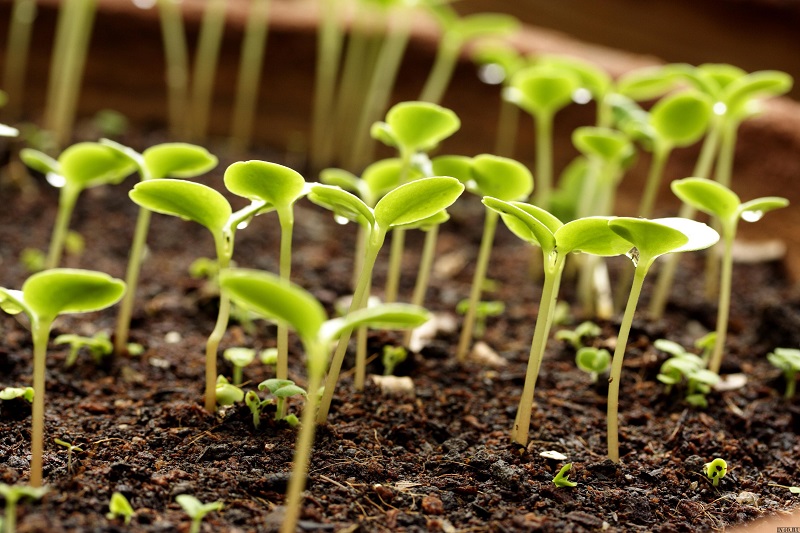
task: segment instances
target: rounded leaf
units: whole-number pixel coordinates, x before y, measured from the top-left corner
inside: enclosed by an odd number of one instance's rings
[[[727,222],[736,217],[741,203],[739,197],[727,187],[715,181],[704,178],[692,177],[673,181],[670,186],[675,195],[688,205]]]
[[[159,179],[137,183],[129,193],[132,200],[139,205],[154,212],[175,216],[199,223],[211,231],[215,235],[221,232],[232,215],[232,209],[227,200],[217,191],[205,185],[193,182],[171,179]]]
[[[406,230],[411,229],[419,229],[426,232],[434,227],[444,223],[450,219],[449,213],[445,210],[441,210],[433,215],[411,223],[398,226],[392,226],[395,228],[401,228]]]
[[[710,95],[718,96],[731,84],[735,81],[747,75],[747,72],[736,66],[724,63],[706,63],[696,67],[695,71],[704,78],[705,82],[713,84],[716,88]]]
[[[309,188],[308,199],[313,203],[332,211],[336,215],[344,217],[348,220],[357,222],[363,224],[373,225],[375,221],[372,209],[368,206],[358,197],[338,187],[319,184],[312,184]]]
[[[335,340],[344,332],[358,327],[365,326],[377,329],[410,329],[420,326],[430,318],[430,313],[425,309],[419,306],[401,303],[391,303],[387,304],[380,304],[351,312],[344,316],[327,321],[321,328],[320,337],[327,342]]]
[[[382,229],[387,230],[392,227],[415,222],[431,216],[453,204],[463,191],[465,187],[454,177],[432,177],[421,179],[404,184],[386,194],[376,205],[374,210],[375,220]]]
[[[525,62],[517,49],[504,41],[487,41],[483,43],[476,43],[476,46],[472,47],[472,60],[479,65],[498,65],[502,70],[506,79],[511,77],[524,66]]]
[[[360,194],[360,189],[361,181],[356,175],[346,170],[338,168],[327,168],[320,171],[319,182],[326,185],[336,186],[350,192]]]
[[[58,161],[60,169],[58,173],[65,178],[67,186],[75,187],[79,190],[90,187],[106,184],[114,184],[119,183],[136,170],[136,164],[125,155],[110,147],[95,142],[84,142],[70,146],[59,156]]]
[[[386,122],[389,132],[399,148],[412,152],[429,150],[454,133],[460,128],[460,121],[457,115],[451,110],[436,104],[426,102],[412,101],[398,103],[388,111],[386,117]]]
[[[500,213],[505,224],[516,236],[525,241],[540,246],[547,254],[556,248],[556,242],[554,233],[562,224],[552,215],[540,208],[519,202],[507,202],[493,197],[484,197],[482,201],[488,208]]]
[[[597,98],[606,94],[610,89],[612,82],[610,75],[604,70],[589,62],[574,57],[557,55],[550,55],[537,58],[537,64],[546,65],[557,68],[566,70],[573,73],[579,78],[581,87],[590,91],[593,97]]]
[[[22,292],[18,290],[8,289],[0,287],[0,309],[7,313],[7,314],[14,315],[24,312],[28,312]]]
[[[560,253],[584,253],[601,256],[614,256],[626,254],[631,248],[631,243],[621,237],[610,229],[608,222],[612,217],[586,217],[566,223],[555,232],[555,239],[557,247]]]
[[[60,174],[60,166],[57,160],[42,152],[31,148],[23,148],[19,154],[20,158],[25,165],[34,170],[43,174],[53,173]]]
[[[689,237],[679,230],[667,225],[651,220],[640,218],[618,217],[609,219],[608,224],[612,231],[631,243],[638,251],[640,257],[644,256],[650,260],[666,253],[677,251],[689,242]]]
[[[280,164],[255,160],[234,163],[227,168],[224,175],[224,181],[226,188],[236,195],[252,200],[262,200],[275,207],[286,207],[291,205],[306,193],[306,183],[303,177],[296,171]]]
[[[398,186],[401,182],[401,177],[403,173],[403,162],[398,158],[389,158],[374,162],[365,168],[361,178],[366,186],[368,191],[368,197],[363,198],[368,205],[374,206],[381,197]]]
[[[752,100],[759,98],[777,96],[787,93],[792,88],[793,82],[792,77],[784,72],[768,70],[750,73],[731,82],[724,90],[721,99],[728,108],[728,112],[736,116],[747,114],[747,106]]]
[[[634,151],[633,145],[624,133],[609,128],[591,127],[579,127],[572,133],[572,140],[577,149],[581,151],[584,155],[598,157],[607,162],[620,163],[631,156]]]
[[[678,81],[674,70],[666,66],[651,66],[633,70],[626,73],[618,78],[616,92],[636,101],[652,100],[666,94],[674,88]]]
[[[503,13],[476,13],[478,14],[467,15],[455,21],[448,33],[456,34],[458,39],[463,42],[481,37],[492,36],[504,36],[509,35],[517,31],[521,25],[519,20],[515,17],[511,15]]]
[[[29,277],[23,285],[22,292],[25,304],[40,319],[50,320],[63,313],[76,313],[97,311],[113,305],[122,298],[125,291],[125,283],[104,273],[89,270],[58,268],[40,272]]]
[[[450,176],[457,179],[466,186],[473,178],[472,171],[473,158],[461,155],[444,155],[433,158],[431,162],[434,176]]]
[[[762,197],[745,202],[739,206],[738,213],[740,218],[748,222],[755,222],[761,219],[767,212],[788,206],[789,202],[786,198],[780,197]]]
[[[558,69],[545,66],[534,66],[521,69],[512,77],[509,89],[504,94],[509,100],[518,105],[532,115],[551,115],[567,105],[571,102],[574,91],[580,87],[580,79],[572,73]]]
[[[489,196],[508,201],[520,200],[528,197],[533,190],[534,186],[533,176],[526,166],[512,159],[486,154],[475,156],[472,163],[472,175],[477,188],[477,193],[483,196]]]
[[[152,179],[168,178],[191,178],[207,172],[217,166],[218,159],[204,148],[196,145],[185,143],[164,143],[149,148],[144,151],[142,157]]]
[[[650,111],[650,123],[660,138],[675,146],[681,147],[690,145],[698,141],[704,134],[708,127],[712,112],[712,105],[710,99],[702,93],[692,90],[668,95],[657,102]]]

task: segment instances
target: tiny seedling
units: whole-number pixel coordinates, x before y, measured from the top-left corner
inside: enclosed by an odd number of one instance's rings
[[[125,283],[100,272],[74,269],[52,269],[30,276],[24,283],[21,291],[0,288],[0,308],[10,314],[24,313],[29,317],[34,349],[33,387],[36,392],[33,403],[31,444],[32,450],[30,484],[35,487],[42,486],[42,460],[44,444],[44,414],[46,353],[49,334],[54,320],[59,314],[97,311],[110,306],[119,301],[125,290]]]
[[[705,249],[716,243],[719,239],[718,233],[706,225],[692,220],[680,218],[665,218],[652,220],[635,218],[620,217],[609,220],[608,224],[611,230],[626,240],[634,247],[628,255],[634,264],[634,278],[621,324],[613,357],[609,381],[607,424],[608,456],[614,463],[619,462],[618,421],[618,401],[623,360],[635,312],[646,274],[657,258],[664,254]]]
[[[33,403],[34,393],[34,389],[31,387],[6,387],[0,391],[0,400],[12,400],[17,398],[21,398],[29,403]]]
[[[126,526],[129,525],[135,513],[134,509],[127,498],[121,493],[115,491],[112,495],[109,502],[109,511],[106,515],[107,520],[113,520],[117,518],[122,518]]]
[[[658,349],[673,355],[663,363],[656,379],[667,386],[666,392],[669,393],[674,385],[678,384],[685,379],[687,383],[685,401],[695,407],[706,408],[708,405],[706,396],[711,391],[711,387],[720,381],[719,375],[706,369],[704,360],[695,354],[685,351],[683,347],[674,342],[663,339],[654,341],[654,346]]]
[[[587,372],[590,376],[592,383],[597,383],[599,376],[608,371],[611,365],[611,356],[607,349],[591,347],[581,347],[577,350],[576,357],[576,364],[582,371]]]
[[[261,412],[266,406],[272,404],[272,399],[261,400],[257,393],[254,391],[248,391],[245,395],[244,400],[246,405],[251,412],[253,419],[253,424],[256,429],[259,428],[261,420]]]
[[[200,533],[201,522],[206,515],[212,512],[219,511],[223,508],[223,502],[219,501],[204,504],[194,496],[186,494],[182,494],[175,497],[175,501],[182,507],[184,511],[191,519],[190,533]]]
[[[505,312],[505,304],[500,301],[479,301],[474,312],[475,318],[473,335],[471,336],[475,339],[480,339],[485,335],[486,329],[486,322],[487,318],[499,316]],[[462,315],[468,314],[470,307],[470,302],[467,298],[458,302],[456,308],[456,312]]]
[[[783,488],[789,490],[791,494],[796,495],[800,495],[800,486],[790,486],[782,485],[774,483],[769,483],[769,486]]]
[[[275,420],[280,420],[285,418],[286,408],[286,400],[291,397],[296,396],[307,396],[306,391],[297,385],[291,380],[273,378],[264,381],[258,385],[259,390],[267,390],[275,397],[276,409]]]
[[[726,461],[721,458],[716,458],[709,463],[705,463],[703,467],[703,473],[711,480],[714,487],[718,486],[721,479],[726,476],[728,468]]]
[[[573,346],[576,351],[587,345],[584,344],[585,339],[599,336],[602,332],[601,328],[593,322],[589,321],[584,321],[577,326],[574,330],[564,329],[560,330],[555,333],[555,338],[558,340],[566,341]]]
[[[727,332],[732,284],[733,256],[733,245],[739,220],[754,222],[760,220],[766,212],[787,206],[789,202],[783,197],[767,197],[759,198],[742,203],[737,195],[727,187],[719,183],[703,178],[687,178],[672,182],[671,187],[674,193],[685,203],[716,218],[719,224],[724,247],[720,285],[716,331],[716,341],[708,366],[712,372],[719,373],[723,358]]]
[[[72,474],[72,469],[73,465],[72,461],[73,457],[73,454],[80,453],[84,451],[81,447],[78,446],[55,437],[54,442],[57,444],[66,448],[67,452],[67,471]]]
[[[259,358],[262,364],[267,365],[273,366],[277,364],[277,360],[278,354],[277,348],[267,348],[261,351],[259,355]]]
[[[796,387],[796,377],[800,370],[800,350],[787,348],[776,348],[771,352],[767,356],[768,361],[774,366],[782,371],[786,382],[786,387],[784,397],[788,399],[794,398]]]
[[[215,391],[215,397],[216,405],[223,406],[227,406],[232,405],[243,400],[245,396],[244,391],[238,386],[229,382],[224,376],[220,375],[216,380]]]
[[[708,365],[715,346],[717,337],[716,332],[712,331],[697,339],[694,344],[695,348],[701,350],[701,356],[706,366]]]
[[[239,347],[231,347],[223,351],[223,358],[232,364],[233,370],[232,380],[234,385],[238,386],[242,384],[243,378],[243,369],[251,363],[255,358],[256,353],[254,349]]]
[[[4,533],[14,533],[16,530],[17,503],[23,499],[39,500],[50,490],[46,487],[36,487],[21,485],[8,485],[0,482],[0,494],[5,500],[5,513],[4,520],[2,524]]]
[[[384,367],[384,375],[386,376],[393,375],[396,367],[407,359],[408,353],[404,347],[400,346],[385,345],[383,348],[382,357],[382,363]]]
[[[560,488],[569,488],[577,486],[577,482],[569,481],[569,473],[573,465],[572,463],[567,463],[562,467],[553,479],[553,483]]]
[[[107,333],[102,331],[91,337],[85,337],[74,334],[64,334],[57,336],[54,340],[54,344],[68,344],[70,347],[70,351],[65,361],[65,367],[69,368],[74,365],[81,349],[86,348],[92,358],[95,365],[100,365],[105,357],[111,354],[113,350],[113,346]]]

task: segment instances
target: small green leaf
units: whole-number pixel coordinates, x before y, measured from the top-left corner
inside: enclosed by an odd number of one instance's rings
[[[450,219],[449,213],[445,210],[441,210],[433,215],[411,223],[397,226],[393,226],[393,228],[401,228],[406,230],[413,229],[418,229],[426,232],[434,227],[444,223]]]
[[[513,76],[509,87],[504,93],[505,97],[531,114],[536,116],[553,114],[570,103],[574,92],[580,85],[580,79],[573,74],[559,69],[545,66],[524,67]]]
[[[377,161],[371,164],[364,169],[361,177],[369,192],[368,197],[362,197],[370,206],[374,206],[381,197],[401,184],[401,180],[404,165],[399,158],[390,158]]]
[[[786,198],[780,197],[762,197],[745,202],[739,206],[738,211],[740,218],[748,222],[754,222],[760,220],[767,212],[788,206],[789,202]]]
[[[630,243],[612,231],[609,227],[608,222],[611,217],[598,217],[581,218],[567,223],[555,231],[555,240],[559,253],[568,253],[581,252],[601,256],[615,256],[624,254],[630,251],[631,247]]]
[[[636,247],[640,254],[645,255],[651,260],[663,254],[675,251],[689,242],[689,237],[679,230],[657,222],[646,219],[622,217],[610,219],[608,223],[611,230],[618,234]]]
[[[235,347],[225,349],[223,353],[223,358],[235,366],[240,367],[244,367],[250,364],[255,357],[256,351],[250,348]]]
[[[34,170],[43,174],[53,173],[60,174],[60,166],[57,160],[40,151],[29,148],[23,148],[19,154],[20,158],[24,164]]]
[[[708,214],[715,216],[724,221],[728,221],[737,216],[737,211],[740,205],[740,199],[734,192],[720,183],[704,178],[696,178],[692,177],[673,181],[670,185],[673,192],[685,203]]]
[[[182,494],[175,497],[175,501],[182,507],[184,511],[192,520],[199,521],[208,513],[214,511],[220,511],[223,507],[223,502],[219,501],[205,504],[201,503],[198,499],[193,496],[186,494]]]
[[[432,166],[433,174],[437,176],[449,176],[457,179],[466,186],[473,179],[472,170],[473,158],[461,155],[444,155],[433,158],[431,162]]]
[[[738,117],[747,113],[747,105],[754,99],[781,95],[787,93],[793,85],[792,77],[781,71],[758,71],[743,76],[731,82],[725,89],[720,99],[728,106],[728,113]]]
[[[127,499],[121,492],[114,492],[111,497],[109,504],[109,513],[105,516],[109,519],[113,519],[117,517],[122,517],[126,525],[129,524],[135,512],[129,501]]]
[[[436,146],[443,140],[455,133],[460,127],[460,120],[453,111],[433,103],[413,101],[415,102],[402,102],[394,106],[387,112],[386,121],[391,137],[401,149],[411,152],[426,151]]]
[[[358,197],[338,187],[319,184],[313,184],[309,187],[308,198],[310,201],[327,209],[337,215],[362,224],[365,223],[371,226],[375,223],[375,218],[372,209],[368,206]]]
[[[573,131],[572,138],[573,143],[584,155],[598,157],[607,162],[620,163],[633,155],[634,149],[632,144],[626,135],[621,132],[609,128],[589,127],[580,127]]]
[[[583,60],[574,57],[557,55],[549,55],[537,58],[537,64],[544,65],[565,70],[570,72],[577,76],[580,81],[580,87],[589,90],[594,98],[602,97],[608,92],[613,81],[607,72],[593,64]]]
[[[722,91],[724,90],[735,81],[746,76],[747,72],[740,68],[733,65],[722,63],[708,63],[697,66],[695,69],[704,79],[709,81],[717,87],[714,93],[708,93],[719,97]]]
[[[65,178],[67,184],[80,190],[98,185],[119,183],[136,170],[135,163],[126,156],[115,150],[99,143],[85,142],[70,146],[59,156],[58,161],[61,175]]]
[[[24,300],[28,307],[41,319],[52,319],[63,313],[77,313],[97,311],[112,305],[121,299],[125,290],[125,283],[106,274],[87,270],[59,268],[44,271],[30,276],[23,285],[22,290]]]
[[[275,207],[286,207],[291,205],[306,193],[306,183],[303,177],[295,171],[285,166],[269,162],[253,160],[234,163],[227,168],[224,175],[225,186],[233,193],[251,200],[262,200]]]
[[[674,88],[678,80],[673,69],[662,66],[653,66],[636,69],[623,74],[617,81],[617,92],[636,101],[652,100],[666,94]]]
[[[666,96],[657,102],[650,111],[650,123],[661,139],[665,140],[672,145],[681,147],[690,145],[698,141],[704,134],[708,127],[712,112],[712,103],[708,97],[698,91],[686,91]]]
[[[576,365],[583,371],[590,373],[602,374],[610,367],[611,361],[611,356],[608,350],[591,347],[581,347],[576,354]]]
[[[560,470],[554,478],[553,483],[558,487],[562,488],[566,488],[575,487],[578,483],[568,480],[569,472],[572,467],[572,463],[566,463]]]
[[[0,287],[0,309],[1,309],[8,314],[15,315],[24,311],[28,312],[22,291],[10,289],[7,289]]]
[[[207,172],[217,166],[218,159],[202,147],[186,143],[164,143],[147,148],[142,155],[144,163],[153,179],[170,178],[191,178]]]
[[[258,386],[258,390],[269,390],[270,393],[273,394],[281,388],[286,386],[295,385],[294,381],[286,379],[271,378],[261,382]]]
[[[322,184],[339,187],[347,191],[360,194],[360,179],[352,173],[346,170],[338,168],[325,168],[320,173],[319,180]]]
[[[453,204],[463,191],[464,187],[457,179],[450,177],[432,177],[409,182],[387,193],[376,205],[374,210],[375,220],[382,229],[387,230],[392,227],[415,222],[431,216]]]
[[[137,183],[129,193],[132,200],[141,206],[155,212],[175,216],[201,224],[215,234],[219,234],[224,228],[231,216],[232,210],[227,200],[217,191],[207,186],[197,183],[172,179],[160,179]]]
[[[504,36],[509,35],[517,31],[520,27],[520,21],[514,16],[502,13],[476,13],[478,14],[468,15],[456,20],[451,31],[457,34],[460,41],[465,42],[474,39],[491,35],[496,36]]]
[[[292,383],[279,388],[272,393],[278,398],[285,399],[294,396],[306,396],[306,391],[300,387]]]
[[[508,202],[490,197],[484,197],[482,201],[487,207],[501,214],[504,222],[513,233],[526,242],[540,246],[546,253],[550,253],[556,247],[555,231],[563,225],[560,221],[543,209],[519,202]]]
[[[530,195],[534,187],[533,176],[526,166],[512,159],[486,154],[475,156],[472,162],[472,175],[477,187],[477,194],[484,196],[489,196],[508,201],[522,200]]]
[[[319,336],[327,342],[335,340],[344,332],[362,326],[367,326],[378,329],[410,329],[419,326],[427,321],[430,317],[429,312],[421,307],[414,305],[400,303],[380,304],[354,311],[342,317],[329,320],[323,324]]]

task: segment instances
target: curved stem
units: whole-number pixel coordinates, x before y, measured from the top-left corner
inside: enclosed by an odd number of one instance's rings
[[[151,213],[148,209],[140,207],[138,212],[137,221],[127,267],[126,278],[126,292],[120,306],[115,333],[114,350],[116,354],[122,354],[126,352],[130,325],[140,271],[150,223]]]
[[[54,225],[45,265],[45,269],[50,269],[58,267],[63,251],[64,244],[69,227],[69,223],[78,197],[81,191],[67,185],[61,189],[57,217]]]
[[[205,355],[206,359],[205,382],[205,409],[210,412],[214,412],[216,408],[217,353],[221,341],[227,329],[230,312],[230,300],[227,291],[221,289],[218,316],[215,326],[207,341]],[[230,255],[218,257],[220,271],[229,266],[230,260]]]
[[[41,487],[43,483],[43,461],[45,418],[44,410],[46,390],[45,380],[46,370],[46,359],[47,347],[52,320],[38,320],[31,316],[31,328],[33,335],[34,350],[33,359],[33,383],[34,395],[32,409],[30,483],[31,487]]]
[[[733,227],[723,227],[724,239],[724,254],[722,264],[719,299],[718,304],[718,312],[716,328],[716,338],[713,352],[709,362],[709,370],[719,374],[723,357],[726,340],[729,316],[732,284],[732,275],[733,259],[732,255],[733,243],[735,236],[735,221]]]
[[[454,40],[446,35],[441,39],[434,62],[434,64],[420,94],[419,100],[440,104],[448,85],[458,58],[458,54],[461,46],[460,40]]]
[[[384,298],[385,303],[391,303],[397,300],[404,247],[405,235],[405,230],[401,228],[397,228],[392,231],[392,238],[390,250],[389,261]]]
[[[429,284],[430,277],[435,256],[436,247],[438,239],[439,226],[437,225],[426,231],[422,254],[420,261],[417,278],[411,301],[412,305],[424,306],[425,297]],[[409,344],[413,330],[408,329],[405,333],[403,342],[406,346]]]
[[[482,286],[486,276],[499,214],[493,210],[486,209],[482,238],[471,287],[469,301],[469,306],[463,322],[456,355],[458,361],[462,362],[466,360],[468,352],[472,343],[472,339],[477,309],[481,296]]]

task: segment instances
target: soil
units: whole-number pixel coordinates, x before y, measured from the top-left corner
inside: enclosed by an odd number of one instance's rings
[[[773,484],[798,485],[800,449],[800,399],[783,400],[784,379],[764,358],[774,346],[797,347],[800,298],[790,290],[780,262],[737,266],[734,275],[735,296],[725,374],[745,373],[746,383],[710,395],[707,410],[683,404],[680,387],[669,395],[655,378],[666,355],[653,349],[652,340],[665,337],[687,345],[714,326],[715,307],[702,299],[703,255],[683,260],[674,299],[663,321],[644,320],[644,304],[635,322],[625,362],[621,403],[621,464],[605,460],[605,390],[575,367],[572,347],[551,339],[539,379],[530,445],[523,450],[509,441],[537,309],[540,283],[528,276],[531,251],[504,228],[499,229],[489,274],[498,284],[486,297],[506,302],[506,313],[490,320],[484,339],[507,363],[499,367],[453,361],[458,332],[442,333],[397,370],[415,381],[415,397],[386,396],[371,382],[363,392],[354,391],[349,373],[340,381],[328,424],[318,430],[299,529],[306,531],[686,531],[718,529],[800,507],[800,498]],[[131,337],[147,349],[141,356],[120,358],[98,366],[84,353],[73,368],[64,368],[67,348],[51,344],[48,355],[45,478],[50,491],[41,502],[21,505],[19,532],[188,531],[189,520],[173,499],[184,492],[207,502],[222,500],[225,508],[204,518],[203,531],[271,531],[279,525],[296,432],[266,412],[257,431],[247,408],[240,404],[209,415],[202,407],[204,343],[216,317],[215,299],[186,271],[194,258],[214,256],[211,238],[201,227],[164,216],[154,216]],[[333,224],[328,214],[304,201],[297,205],[293,278],[331,309],[336,299],[349,293],[355,228]],[[71,226],[87,239],[82,257],[68,256],[65,263],[123,276],[136,208],[125,195],[134,178],[120,186],[87,191],[80,199]],[[58,195],[38,177],[23,190],[5,183],[3,194],[0,285],[18,289],[27,275],[17,260],[24,247],[46,248]],[[450,313],[467,294],[482,227],[482,208],[475,198],[466,198],[456,206],[439,242],[439,268],[427,301],[432,311]],[[0,483],[25,483],[29,467],[30,408],[20,399],[0,405]],[[30,384],[32,344],[25,322],[2,314],[0,321],[0,387]],[[277,271],[278,219],[266,214],[238,233],[234,257],[240,266]],[[221,347],[240,345],[260,348],[275,345],[275,327],[257,320],[253,330],[233,322]],[[112,331],[114,310],[60,318],[52,334]],[[138,512],[129,526],[105,516],[112,492],[124,493]],[[422,237],[408,234],[404,294],[409,294]],[[729,472],[716,488],[702,474],[703,464],[717,457],[727,459]],[[271,368],[256,362],[244,370],[249,388],[274,375]],[[305,384],[301,346],[292,338],[291,378]],[[401,340],[399,333],[372,332],[372,353]],[[568,460],[575,488],[556,488],[551,479]],[[619,322],[606,322],[594,345],[612,346]],[[81,447],[69,466],[66,450],[53,442],[56,437]],[[221,187],[221,169],[198,181]],[[381,260],[373,284],[379,294],[386,268]],[[565,453],[566,462],[541,457],[546,449]],[[575,301],[569,280],[561,290],[565,302]],[[581,321],[578,308],[572,307],[572,326]],[[220,356],[220,371],[230,376],[230,368]],[[303,404],[293,401],[289,411],[298,412]],[[377,358],[370,371],[382,373]]]

